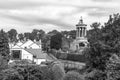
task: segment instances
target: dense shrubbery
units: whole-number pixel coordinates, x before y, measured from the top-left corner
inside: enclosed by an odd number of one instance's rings
[[[86,51],[86,56],[88,60],[87,61],[87,65],[89,73],[90,73],[94,72],[93,76],[90,78],[88,79],[95,80],[118,80],[120,79],[119,75],[120,77],[119,65],[120,61],[118,58],[118,61],[114,61],[114,58],[111,62],[110,58],[114,55],[120,56],[120,33],[119,35],[120,31],[120,15],[118,14],[114,14],[112,17],[111,15],[108,21],[104,26],[100,26],[100,24],[99,23],[95,23],[91,25],[92,29],[87,32],[89,32],[88,36],[88,40],[90,44],[88,49]],[[93,71],[96,70],[95,72]]]
[[[117,55],[113,55],[107,63],[107,68],[106,69],[108,78],[110,79],[108,80],[119,80],[120,78],[120,59]]]
[[[6,69],[2,71],[1,71],[0,75],[1,73],[1,80],[28,80],[26,79],[33,80],[44,80],[44,78],[45,78],[43,73],[44,73],[42,69],[40,68],[42,67],[36,66],[14,66],[14,67]]]
[[[95,70],[91,71],[91,72],[86,74],[85,76],[85,80],[105,80],[107,77],[106,72],[105,72],[98,70]]]
[[[0,80],[29,80],[27,79],[32,80],[62,80],[65,73],[64,69],[61,63],[59,62],[54,62],[50,64],[47,66],[30,65],[32,64],[24,65],[13,65],[11,66],[7,69],[1,71],[0,74]]]
[[[64,75],[65,75],[64,67],[63,66],[61,62],[54,62],[49,66],[52,66],[50,70],[51,75],[50,73],[51,77],[51,79],[54,80],[62,80]]]
[[[63,79],[64,80],[83,80],[83,76],[78,73],[79,72],[74,71],[70,71],[68,72],[67,72]]]
[[[57,51],[53,49],[48,53],[50,53],[56,57],[58,59],[66,60],[80,62],[85,62],[86,60],[85,56],[80,54],[76,54],[70,53],[69,54],[64,52]]]

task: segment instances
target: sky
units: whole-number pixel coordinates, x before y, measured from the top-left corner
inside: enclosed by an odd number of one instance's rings
[[[0,29],[7,31],[11,29],[16,29],[18,33],[29,32],[31,32],[33,28],[34,29],[42,29],[47,32],[48,32],[55,29],[59,31],[68,30],[75,30],[76,28],[75,24],[76,25],[81,17],[82,16],[84,23],[85,23],[89,26],[86,27],[89,29],[91,24],[94,22],[98,22],[102,23],[102,24],[108,20],[110,14],[119,13],[120,11],[120,0],[0,0]]]

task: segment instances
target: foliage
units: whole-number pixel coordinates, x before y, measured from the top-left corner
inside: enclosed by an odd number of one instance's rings
[[[7,68],[8,66],[8,61],[5,59],[0,55],[0,71]]]
[[[107,63],[107,69],[106,67],[107,77],[108,75],[109,80],[119,80],[120,78],[120,59],[117,55],[113,54],[113,55]]]
[[[62,37],[61,33],[56,33],[58,34],[54,35],[51,37],[50,46],[51,49],[56,49],[57,50],[61,49],[62,43]]]
[[[24,37],[26,40],[30,39],[31,32],[30,34],[30,32],[26,32],[24,33]]]
[[[10,40],[10,42],[16,42],[17,40],[17,31],[14,29],[10,29],[12,30],[8,31],[8,36]]]
[[[10,67],[17,65],[35,65],[35,63],[33,61],[25,59],[21,60],[18,60],[17,62],[17,60],[10,63],[9,62],[9,66],[12,66]]]
[[[65,73],[64,68],[62,63],[58,61],[59,62],[55,61],[57,62],[54,62],[48,66],[52,67],[51,68],[49,72],[50,72],[51,76],[51,80],[62,80],[64,75],[65,75]]]
[[[86,62],[86,58],[85,55],[77,54],[71,53],[61,52],[63,51],[60,52],[54,49],[50,49],[52,50],[48,52],[53,55],[58,59],[66,60],[73,61],[82,62]]]
[[[3,70],[0,74],[0,80],[24,80],[22,75],[19,74],[17,70],[13,69],[10,68],[10,69]]]
[[[48,51],[48,50],[50,47],[50,41],[51,35],[46,34],[43,38],[42,41],[42,47],[44,51]]]
[[[38,36],[38,40],[41,39],[42,40],[43,39],[45,35],[45,31],[41,30],[39,30]]]
[[[106,73],[100,70],[97,70],[95,69],[93,70],[89,73],[86,75],[85,76],[85,80],[105,80],[107,77]]]
[[[49,63],[49,65],[47,66],[33,65],[27,64],[29,65],[15,65],[11,66],[7,69],[1,71],[0,74],[0,80],[29,80],[27,79],[32,80],[59,80],[57,79],[62,80],[64,75],[65,74],[64,69],[61,63],[59,62],[55,62],[53,63]]]
[[[76,37],[76,30],[73,30],[69,31],[70,38],[75,39]]]
[[[63,79],[64,80],[83,80],[83,76],[78,73],[79,72],[74,71],[70,71],[68,72],[67,72]]]
[[[48,34],[52,36],[57,34],[58,33],[60,32],[56,30],[53,30],[47,33]]]
[[[92,25],[94,27],[92,27],[93,29],[88,32],[88,35],[89,47],[86,52],[87,53],[85,53],[88,60],[87,61],[87,66],[90,70],[95,69],[99,71],[97,73],[101,73],[99,74],[104,73],[106,76],[107,74],[107,62],[109,62],[110,57],[114,54],[118,55],[119,56],[120,51],[119,47],[120,49],[120,26],[119,28],[120,24],[120,15],[118,14],[114,14],[112,17],[111,15],[108,21],[105,25],[106,26],[99,27],[99,22],[97,25],[96,23]],[[102,80],[104,79],[102,78],[106,79],[103,74],[101,78],[99,79]],[[94,77],[92,78],[96,79],[95,75]],[[98,74],[94,74],[96,75]]]
[[[9,53],[10,51],[9,50],[8,37],[6,33],[2,30],[0,32],[0,54],[3,58],[4,59],[8,61],[9,61]]]
[[[18,37],[20,41],[23,40],[24,40],[24,36],[21,32],[19,35],[18,33]]]
[[[42,70],[40,66],[34,66],[28,65],[26,66],[17,66],[11,67],[2,71],[1,73],[0,71],[0,80],[29,80],[27,79],[32,80],[46,80],[45,72],[44,72],[42,67]]]

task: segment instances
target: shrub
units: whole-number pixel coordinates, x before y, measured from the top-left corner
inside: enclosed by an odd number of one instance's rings
[[[24,80],[23,76],[19,74],[17,70],[13,69],[9,68],[11,69],[8,69],[1,71],[0,76],[0,80]]]
[[[78,73],[79,72],[74,71],[70,71],[67,73],[66,74],[63,79],[64,80],[83,80],[83,76]]]
[[[49,72],[50,72],[51,78],[51,80],[62,80],[65,74],[64,68],[61,62],[56,62],[58,61],[54,62],[51,64],[51,68]]]
[[[104,71],[93,69],[95,70],[93,70],[90,72],[86,74],[85,79],[86,80],[106,80],[107,79],[106,72],[102,72]]]
[[[120,78],[120,60],[119,56],[118,56],[115,54],[113,54],[113,55],[107,63],[106,72],[107,72],[107,76],[109,80],[119,80]]]

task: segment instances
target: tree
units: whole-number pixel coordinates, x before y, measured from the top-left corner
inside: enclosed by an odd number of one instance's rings
[[[87,67],[88,65],[90,70],[96,69],[100,71],[102,71],[102,73],[106,72],[107,64],[107,63],[112,55],[115,54],[119,56],[120,56],[120,33],[119,35],[120,31],[120,15],[118,14],[117,14],[113,16],[111,21],[111,16],[110,18],[106,24],[101,28],[96,27],[91,30],[89,31],[91,31],[88,36],[88,38],[90,45],[88,49],[86,51],[86,56],[88,60],[87,61]],[[104,80],[106,75],[107,77],[107,72],[104,76],[103,74],[104,78]]]
[[[61,34],[65,37],[67,38],[69,35],[69,31],[61,31]]]
[[[96,29],[100,28],[100,25],[102,24],[95,22],[91,25],[90,24],[91,28]]]
[[[62,42],[62,35],[60,33],[56,33],[58,34],[52,36],[51,39],[50,44],[50,48],[53,49],[59,50],[61,48]]]
[[[73,39],[77,38],[76,37],[76,30],[71,30],[69,33],[70,37]]]
[[[57,34],[58,33],[60,32],[56,30],[53,30],[47,33],[48,34],[52,36]]]
[[[41,30],[40,29],[37,35],[37,39],[35,40],[39,41],[41,38],[42,40],[45,35],[45,31]]]
[[[10,51],[9,50],[8,37],[6,33],[2,30],[0,32],[0,55],[5,59],[8,61],[9,61],[9,55]]]
[[[24,36],[21,32],[19,35],[18,33],[18,37],[20,41],[23,40],[24,40]]]
[[[99,34],[101,34],[100,23],[94,22],[96,23],[94,23],[91,25],[90,26],[92,29],[87,32],[87,37],[90,44],[94,43],[97,39],[98,40],[101,35]]]
[[[31,40],[37,40],[39,38],[38,33],[39,35],[39,30],[37,29],[33,29],[32,33],[31,33],[30,37],[31,35],[30,39],[31,37]]]
[[[50,47],[50,41],[51,35],[47,34],[43,36],[42,43],[42,48],[44,51],[48,51],[48,50]]]
[[[10,29],[12,30],[8,31],[8,36],[10,40],[10,42],[16,42],[17,40],[17,36],[16,38],[17,34],[17,31],[14,29]]]
[[[6,68],[9,60],[10,58],[9,53],[10,53],[9,49],[8,40],[7,32],[6,34],[2,29],[0,32],[0,70],[2,70]]]
[[[30,34],[30,32],[26,32],[24,33],[24,37],[26,40],[30,39],[31,32]]]

